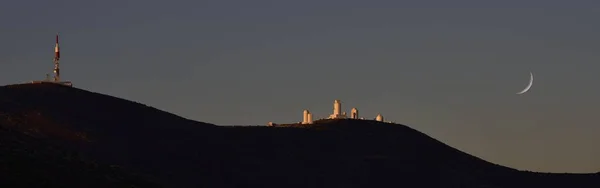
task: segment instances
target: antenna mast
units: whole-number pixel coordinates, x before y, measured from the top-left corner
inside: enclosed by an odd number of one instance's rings
[[[55,53],[54,62],[54,82],[60,82],[60,76],[59,61],[60,57],[59,46],[59,37],[57,32],[56,39]]]
[[[59,62],[56,58],[54,61],[54,75],[55,73],[54,78],[54,82],[60,82],[60,75]]]

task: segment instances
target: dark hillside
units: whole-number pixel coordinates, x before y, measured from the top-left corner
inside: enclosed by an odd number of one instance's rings
[[[99,164],[118,165],[129,172],[142,174],[169,187],[376,187],[484,187],[505,188],[534,187],[595,188],[600,187],[600,174],[551,174],[520,171],[490,163],[450,147],[422,133],[403,125],[363,120],[325,120],[309,126],[283,127],[224,127],[192,121],[139,104],[125,100],[72,88],[49,84],[35,85],[19,85],[0,88],[0,125],[12,134],[24,134],[41,141],[58,145],[81,156],[93,159]],[[35,149],[28,145],[23,145],[24,149]],[[25,168],[27,164],[21,164],[18,168]]]
[[[6,128],[24,133],[47,142],[51,142],[64,147],[98,159],[107,164],[116,164],[137,170],[142,173],[150,172],[157,173],[161,176],[169,176],[174,165],[186,165],[189,159],[173,160],[178,158],[181,150],[189,150],[189,147],[202,147],[199,143],[207,143],[202,139],[208,139],[215,134],[216,125],[193,121],[137,103],[105,95],[65,86],[45,83],[46,84],[25,84],[0,87],[0,125]],[[174,160],[170,163],[156,162]]]
[[[0,127],[0,180],[0,187],[6,188],[15,187],[80,187],[95,188],[118,187],[161,187],[156,184],[149,181],[150,178],[139,176],[121,169],[116,166],[112,166],[99,164],[94,161],[84,159],[75,152],[69,151],[56,147],[27,135]]]
[[[418,185],[418,187],[504,187],[508,188],[529,187],[593,187],[600,186],[600,174],[565,174],[537,173],[520,171],[491,163],[460,151],[406,126],[367,120],[348,120],[330,120],[318,121],[311,125],[294,125],[294,127],[234,127],[227,136],[230,140],[237,140],[235,148],[236,156],[243,156],[248,159],[235,158],[228,160],[240,166],[246,166],[247,179],[261,179],[279,180],[281,185],[295,181],[299,176],[310,181],[300,182],[307,187],[321,186],[362,187],[393,185],[401,186],[410,185]],[[272,185],[275,181],[268,181],[266,185]]]

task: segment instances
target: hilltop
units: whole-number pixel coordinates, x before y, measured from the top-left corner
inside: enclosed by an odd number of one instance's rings
[[[504,187],[508,188],[529,187],[600,187],[600,174],[555,174],[520,171],[491,163],[462,152],[404,125],[365,120],[333,120],[317,121],[311,125],[287,127],[264,127],[222,126],[189,120],[142,104],[75,88],[52,84],[24,84],[0,87],[0,127],[2,131],[1,143],[9,142],[8,138],[15,137],[24,138],[26,144],[16,144],[9,147],[32,151],[38,151],[45,147],[57,148],[61,152],[32,155],[32,160],[3,168],[1,173],[16,177],[10,173],[17,169],[30,169],[32,165],[45,166],[58,178],[73,177],[50,164],[30,162],[52,157],[77,156],[78,160],[88,161],[77,167],[84,170],[91,169],[90,163],[103,167],[120,166],[115,170],[131,178],[123,182],[152,182],[167,187]],[[19,177],[34,176],[34,171],[24,171]],[[106,173],[111,168],[103,168],[96,173]],[[0,149],[6,151],[9,146],[2,144]],[[32,143],[43,143],[42,147]]]
[[[190,148],[201,147],[197,142],[208,142],[203,140],[215,136],[216,125],[189,120],[142,104],[114,97],[56,84],[44,83],[42,84],[23,84],[0,87],[0,126],[11,131],[21,133],[68,151],[74,151],[86,157],[96,160],[102,164],[122,166],[141,173],[149,173],[161,177],[169,177],[173,165],[185,165],[189,162],[177,160],[173,162],[166,163],[160,162],[175,159],[181,150],[190,151]],[[180,181],[174,176],[170,181]]]

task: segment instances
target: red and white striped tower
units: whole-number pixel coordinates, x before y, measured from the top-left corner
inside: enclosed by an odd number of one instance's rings
[[[55,50],[54,65],[54,82],[60,82],[60,76],[59,61],[60,57],[59,42],[59,37],[57,33],[56,38]]]

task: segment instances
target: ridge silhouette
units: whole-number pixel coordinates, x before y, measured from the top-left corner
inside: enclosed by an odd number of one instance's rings
[[[320,120],[311,125],[300,125],[291,127],[223,126],[189,120],[142,104],[84,90],[55,84],[45,83],[12,85],[0,87],[0,143],[20,143],[7,138],[19,138],[21,144],[12,144],[11,148],[40,151],[44,148],[56,148],[64,156],[77,156],[101,167],[119,166],[120,178],[119,185],[125,185],[129,182],[137,182],[151,186],[159,185],[165,187],[495,187],[517,188],[522,187],[600,187],[600,173],[576,174],[541,173],[516,170],[488,162],[453,148],[405,125],[385,123],[368,120]],[[44,173],[58,173],[56,177],[72,177],[51,164],[34,164],[50,170]],[[25,162],[5,168],[0,172],[15,177],[10,172],[17,168],[35,168]],[[59,155],[47,152],[32,157],[37,161]],[[2,144],[0,150],[11,151],[7,144]],[[33,171],[18,175],[23,177],[32,176]],[[79,165],[80,170],[92,169],[87,165]]]

